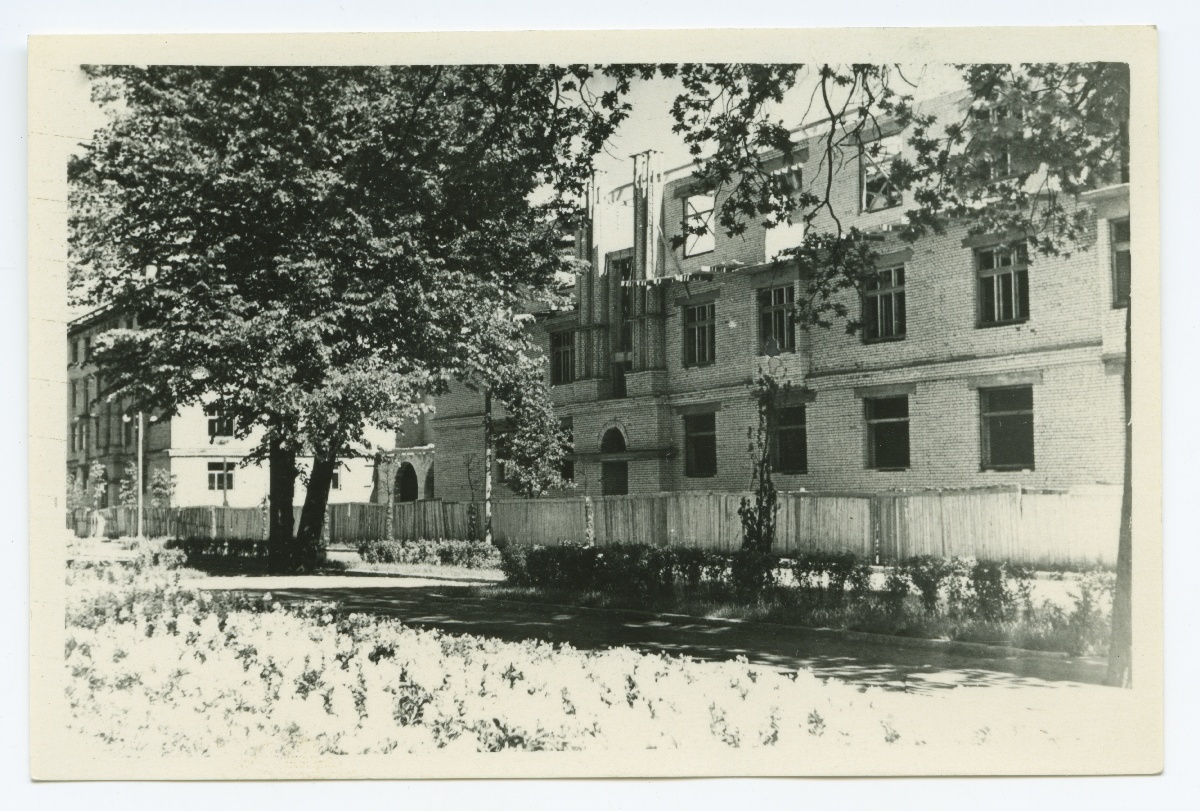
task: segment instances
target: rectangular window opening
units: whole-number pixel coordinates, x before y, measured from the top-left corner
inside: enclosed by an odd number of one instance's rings
[[[715,303],[709,303],[684,307],[684,366],[708,365],[715,362],[715,336],[716,332]]]
[[[793,285],[760,290],[758,294],[760,354],[770,354],[795,351],[795,290]]]
[[[551,357],[551,385],[569,384],[575,381],[575,331],[564,331],[551,333],[550,337]]]
[[[714,197],[710,195],[690,195],[685,200],[684,208],[685,258],[713,251],[715,247],[715,237],[712,220],[714,205]]]
[[[1125,307],[1129,305],[1131,286],[1131,242],[1130,221],[1128,217],[1120,220],[1114,220],[1110,222],[1110,236],[1112,256],[1113,296],[1113,307]]]
[[[685,475],[689,478],[713,478],[717,472],[717,459],[715,413],[696,415],[687,415],[683,417],[685,434]]]
[[[1026,244],[979,249],[975,252],[979,294],[979,326],[994,326],[1026,322],[1029,317],[1028,257]]]
[[[880,470],[907,470],[910,466],[910,445],[908,396],[867,399],[863,401],[867,426],[868,468]]]
[[[802,405],[776,409],[771,421],[770,452],[772,467],[776,472],[783,474],[802,474],[807,472],[806,408]]]
[[[988,389],[980,389],[982,470],[1034,470],[1033,395],[1032,386]]]
[[[906,335],[906,313],[905,268],[901,266],[877,271],[868,277],[863,302],[863,337],[866,342],[886,341],[903,339]]]
[[[208,490],[213,491],[232,490],[234,486],[233,473],[236,463],[228,462],[211,462],[207,464],[208,474]]]
[[[879,211],[899,206],[902,201],[900,192],[891,179],[890,175],[892,162],[900,153],[901,140],[899,135],[882,138],[869,144],[864,144],[860,150],[860,171],[861,211],[866,212]]]

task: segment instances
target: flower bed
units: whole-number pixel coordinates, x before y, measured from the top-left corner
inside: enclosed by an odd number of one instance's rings
[[[514,643],[407,628],[398,622],[357,614],[341,617],[333,606],[317,603],[290,610],[266,598],[215,596],[182,588],[176,573],[89,565],[70,571],[66,651],[73,730],[120,753],[287,755],[461,751],[764,747],[779,746],[798,751],[907,747],[948,748],[982,744],[1055,746],[1071,735],[1045,715],[1006,705],[871,691],[819,681],[807,673],[784,674],[735,662],[707,663],[642,654],[626,649],[589,653],[539,642]]]

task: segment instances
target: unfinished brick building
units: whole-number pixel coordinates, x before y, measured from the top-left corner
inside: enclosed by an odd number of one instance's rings
[[[659,172],[650,153],[637,157],[633,183],[593,193],[591,225],[579,239],[578,255],[593,265],[573,286],[574,309],[541,315],[538,324],[556,407],[574,435],[573,495],[632,494],[683,490],[744,491],[750,488],[752,464],[746,432],[758,423],[749,383],[761,368],[790,381],[791,393],[776,417],[776,485],[782,490],[879,490],[1007,485],[1071,489],[1118,486],[1122,476],[1124,325],[1130,273],[1128,184],[1093,192],[1085,203],[1095,215],[1095,240],[1089,249],[1065,258],[1037,258],[1003,235],[968,237],[965,224],[907,245],[890,228],[902,219],[906,200],[886,183],[886,156],[904,148],[902,134],[889,135],[880,159],[864,153],[846,162],[835,178],[834,199],[843,225],[870,231],[878,238],[878,277],[862,296],[849,291],[842,301],[866,326],[853,336],[839,326],[805,329],[793,323],[791,309],[806,287],[795,264],[771,261],[780,249],[800,242],[801,229],[752,223],[743,235],[728,238],[714,222],[708,236],[684,235],[684,221],[707,221],[724,199],[695,187],[690,166]],[[482,398],[461,389],[437,401],[438,496],[450,501],[482,497]],[[812,139],[772,165],[797,189],[814,180],[821,149]]]

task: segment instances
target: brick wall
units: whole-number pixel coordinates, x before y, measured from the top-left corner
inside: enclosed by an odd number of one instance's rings
[[[881,227],[901,220],[904,207],[861,213],[857,158],[850,155],[831,192],[844,224],[879,233],[878,251],[904,263],[907,324],[904,340],[870,343],[835,326],[797,331],[796,350],[769,361],[772,372],[814,393],[807,407],[808,474],[776,475],[779,488],[816,490],[956,487],[1001,484],[1064,487],[1120,483],[1123,444],[1121,382],[1123,310],[1113,308],[1107,220],[1129,215],[1127,199],[1102,205],[1093,248],[1064,258],[1030,257],[1028,321],[980,328],[975,250],[980,239],[967,239],[965,224],[907,246]],[[759,355],[757,290],[782,284],[797,284],[797,299],[804,293],[796,269],[766,265],[765,228],[752,222],[744,235],[729,238],[717,228],[713,251],[685,258],[682,249],[664,250],[661,266],[665,274],[697,272],[703,266],[741,264],[734,272],[717,272],[711,280],[670,281],[652,289],[662,308],[663,347],[659,364],[629,378],[630,398],[609,399],[604,337],[619,289],[604,272],[603,257],[596,257],[594,274],[579,281],[581,331],[577,335],[577,382],[552,389],[557,409],[574,422],[577,494],[600,494],[599,444],[605,429],[620,427],[630,450],[656,456],[629,460],[629,492],[749,489],[751,470],[747,431],[758,423],[748,384],[769,359]],[[982,471],[979,385],[1002,373],[1033,381],[1035,461],[1032,471]],[[888,473],[867,469],[863,387],[903,384],[910,393],[910,469]],[[482,459],[482,428],[462,424],[461,415],[481,412],[479,398],[458,391],[439,401],[436,415],[440,497],[467,498],[460,458],[472,452]],[[713,478],[685,477],[683,410],[703,404],[716,410],[718,466]],[[716,363],[690,369],[683,365],[683,307],[689,301],[715,301]],[[667,239],[681,230],[688,177],[664,184],[661,222]],[[816,170],[818,148],[812,143],[811,155],[804,183],[824,182]],[[854,318],[861,312],[856,292],[841,298]],[[593,309],[598,327],[583,339]],[[570,326],[574,316],[562,316],[556,327]],[[584,355],[594,345],[597,358]]]

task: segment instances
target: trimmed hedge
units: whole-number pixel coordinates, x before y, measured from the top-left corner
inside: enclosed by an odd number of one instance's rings
[[[374,540],[361,542],[358,546],[358,554],[367,563],[402,564],[416,564],[456,566],[472,569],[495,569],[501,566],[500,551],[494,546],[483,542],[450,540],[421,540],[412,541],[394,541]]]

